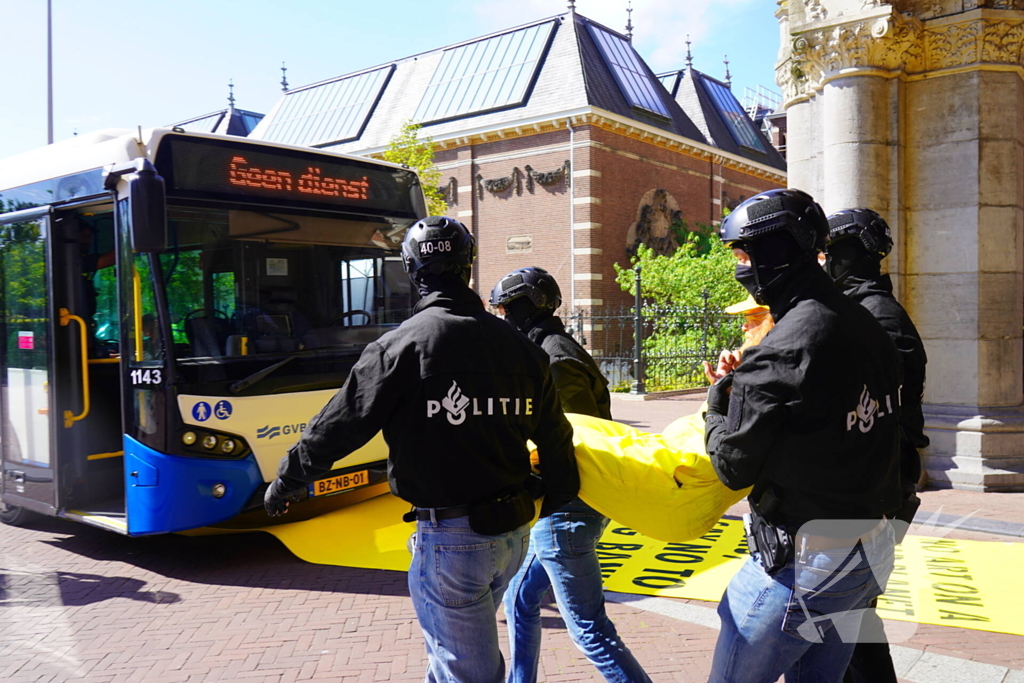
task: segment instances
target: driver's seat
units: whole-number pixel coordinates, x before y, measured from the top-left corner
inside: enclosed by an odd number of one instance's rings
[[[186,319],[184,323],[184,328],[187,339],[191,347],[192,355],[196,357],[220,357],[226,354],[226,343],[231,331],[229,321],[225,318],[214,316],[197,316]]]

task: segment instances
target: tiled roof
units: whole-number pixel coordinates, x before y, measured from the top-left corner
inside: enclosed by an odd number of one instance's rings
[[[591,21],[576,13],[566,13],[385,64],[355,73],[368,73],[376,69],[395,67],[359,137],[323,147],[342,152],[361,153],[385,148],[404,122],[421,114],[425,122],[423,134],[440,140],[469,132],[507,127],[521,121],[536,120],[596,107],[703,143],[707,140],[668,93],[659,87],[648,65],[633,52],[669,116],[662,116],[643,108],[631,106],[587,27]],[[271,130],[286,116],[288,95],[284,95],[250,137],[273,140]],[[511,78],[506,92],[491,88],[499,72]],[[535,39],[526,49],[511,39],[519,36]],[[624,41],[625,37],[602,26],[592,25]],[[438,89],[442,81],[450,84],[447,93]],[[539,48],[538,38],[550,41]],[[515,64],[521,64],[521,70],[512,70]],[[459,101],[447,102],[449,96]]]

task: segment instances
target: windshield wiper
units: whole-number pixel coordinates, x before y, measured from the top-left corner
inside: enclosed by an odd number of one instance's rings
[[[301,352],[290,356],[252,374],[245,378],[229,386],[230,393],[237,394],[254,385],[281,367],[303,354]]]

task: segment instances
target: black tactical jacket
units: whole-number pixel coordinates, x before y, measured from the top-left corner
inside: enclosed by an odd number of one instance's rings
[[[563,411],[587,415],[611,420],[611,401],[607,381],[593,359],[579,343],[565,331],[565,326],[556,315],[543,320],[529,330],[528,335],[531,340],[538,344],[547,352],[551,365],[551,370]]]
[[[822,270],[809,263],[797,265],[771,299],[771,312],[777,324],[758,346],[748,349],[734,372],[727,416],[706,414],[706,446],[721,481],[734,490],[754,485],[749,502],[770,521],[794,529],[812,519],[877,519],[896,510],[900,505],[898,396],[902,380],[899,357],[891,340],[871,314],[844,295]]]
[[[902,450],[904,459],[902,472],[905,488],[916,484],[920,475],[920,459],[915,449],[927,447],[929,440],[924,433],[924,422],[922,407],[927,358],[923,342],[915,326],[903,307],[893,295],[891,278],[886,274],[876,278],[866,279],[851,275],[840,282],[845,294],[863,306],[878,320],[895,344],[902,360],[904,381],[901,393],[901,406]]]
[[[389,447],[389,479],[392,493],[418,507],[451,507],[494,498],[499,493],[524,483],[531,471],[526,441],[531,438],[537,446],[546,489],[545,510],[550,511],[575,498],[579,485],[572,441],[572,429],[562,413],[544,352],[505,322],[485,311],[479,298],[469,287],[451,292],[429,294],[416,305],[414,317],[367,346],[342,388],[309,424],[299,443],[282,459],[277,475],[288,485],[311,481],[331,469],[332,463],[362,446],[381,430]]]

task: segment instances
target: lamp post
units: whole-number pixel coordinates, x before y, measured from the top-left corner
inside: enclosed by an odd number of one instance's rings
[[[54,139],[53,130],[53,89],[52,66],[52,0],[47,0],[47,113],[48,135],[48,144],[53,144]]]
[[[635,302],[634,325],[634,381],[630,393],[640,395],[646,394],[643,373],[642,338],[643,322],[641,287],[641,264],[637,263],[634,268],[635,274]]]

